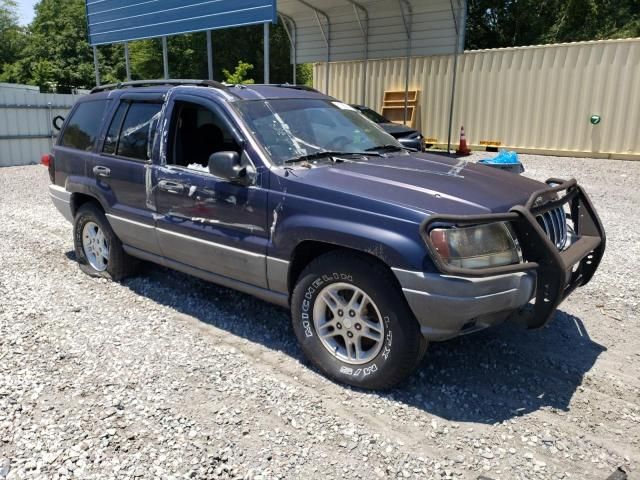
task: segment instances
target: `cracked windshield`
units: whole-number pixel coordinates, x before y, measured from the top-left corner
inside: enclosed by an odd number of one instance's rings
[[[309,99],[245,100],[236,104],[249,127],[268,152],[273,162],[280,165],[289,162],[323,156],[357,154],[375,155],[375,149],[402,150],[401,145],[391,136],[350,106],[336,101]]]

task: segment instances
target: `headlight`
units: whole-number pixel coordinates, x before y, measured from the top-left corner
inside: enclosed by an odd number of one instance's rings
[[[451,228],[436,228],[430,231],[430,238],[436,249],[437,253],[445,263],[455,267],[474,269],[509,265],[522,261],[519,246],[507,223],[503,222],[498,222],[469,227]]]

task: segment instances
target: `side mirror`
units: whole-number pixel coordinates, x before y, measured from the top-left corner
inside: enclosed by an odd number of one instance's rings
[[[234,151],[223,151],[214,153],[209,157],[208,164],[208,168],[210,173],[215,176],[221,178],[237,183],[246,184],[249,180],[246,167],[242,166],[240,155]]]

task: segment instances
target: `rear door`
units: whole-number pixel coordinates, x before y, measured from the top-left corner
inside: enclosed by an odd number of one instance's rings
[[[209,156],[214,152],[234,150],[248,159],[240,135],[223,109],[211,100],[189,94],[177,94],[167,112],[169,122],[166,143],[166,163],[158,167],[153,179],[157,213],[157,235],[163,255],[169,259],[202,270],[260,287],[266,287],[266,253],[268,240],[267,215],[267,190],[263,183],[269,175],[258,175],[255,184],[246,186],[232,183],[209,173],[207,166]]]
[[[96,148],[105,116],[109,108],[110,101],[96,94],[96,98],[92,96],[77,103],[63,127],[57,143],[53,150],[55,161],[55,185],[64,186],[69,192],[78,192],[89,193],[89,188],[87,184],[86,171]]]
[[[106,214],[112,227],[117,235],[125,245],[146,252],[159,254],[159,246],[156,238],[153,214],[148,201],[147,176],[151,174],[151,146],[162,104],[162,98],[157,94],[124,94],[112,109],[112,115],[103,140],[87,174],[94,179],[101,196],[107,204]]]

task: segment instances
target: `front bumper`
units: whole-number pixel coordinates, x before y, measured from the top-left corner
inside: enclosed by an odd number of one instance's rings
[[[535,294],[536,276],[535,272],[522,272],[483,278],[463,277],[393,269],[395,275],[401,285],[405,297],[420,326],[423,336],[432,341],[438,341],[469,333],[495,325],[503,321],[514,311],[527,304]]]
[[[495,324],[512,316],[532,329],[542,327],[550,320],[559,304],[576,288],[584,285],[591,280],[604,254],[606,238],[603,226],[589,198],[575,180],[565,181],[550,178],[547,182],[549,188],[534,192],[525,204],[513,207],[508,213],[471,216],[430,216],[421,226],[421,234],[428,247],[432,259],[440,274],[432,274],[394,270],[409,304],[427,338],[440,340]],[[523,262],[512,265],[479,269],[469,269],[449,266],[439,257],[429,235],[431,229],[441,226],[461,226],[501,221],[509,222],[514,230],[523,253]],[[567,204],[569,208],[571,221],[577,238],[568,248],[560,251],[536,221],[536,216]],[[549,200],[550,195],[567,192],[559,198]],[[528,303],[534,297],[535,303]]]
[[[421,136],[417,137],[401,137],[396,139],[405,147],[411,148],[421,152],[425,150],[424,137]]]

